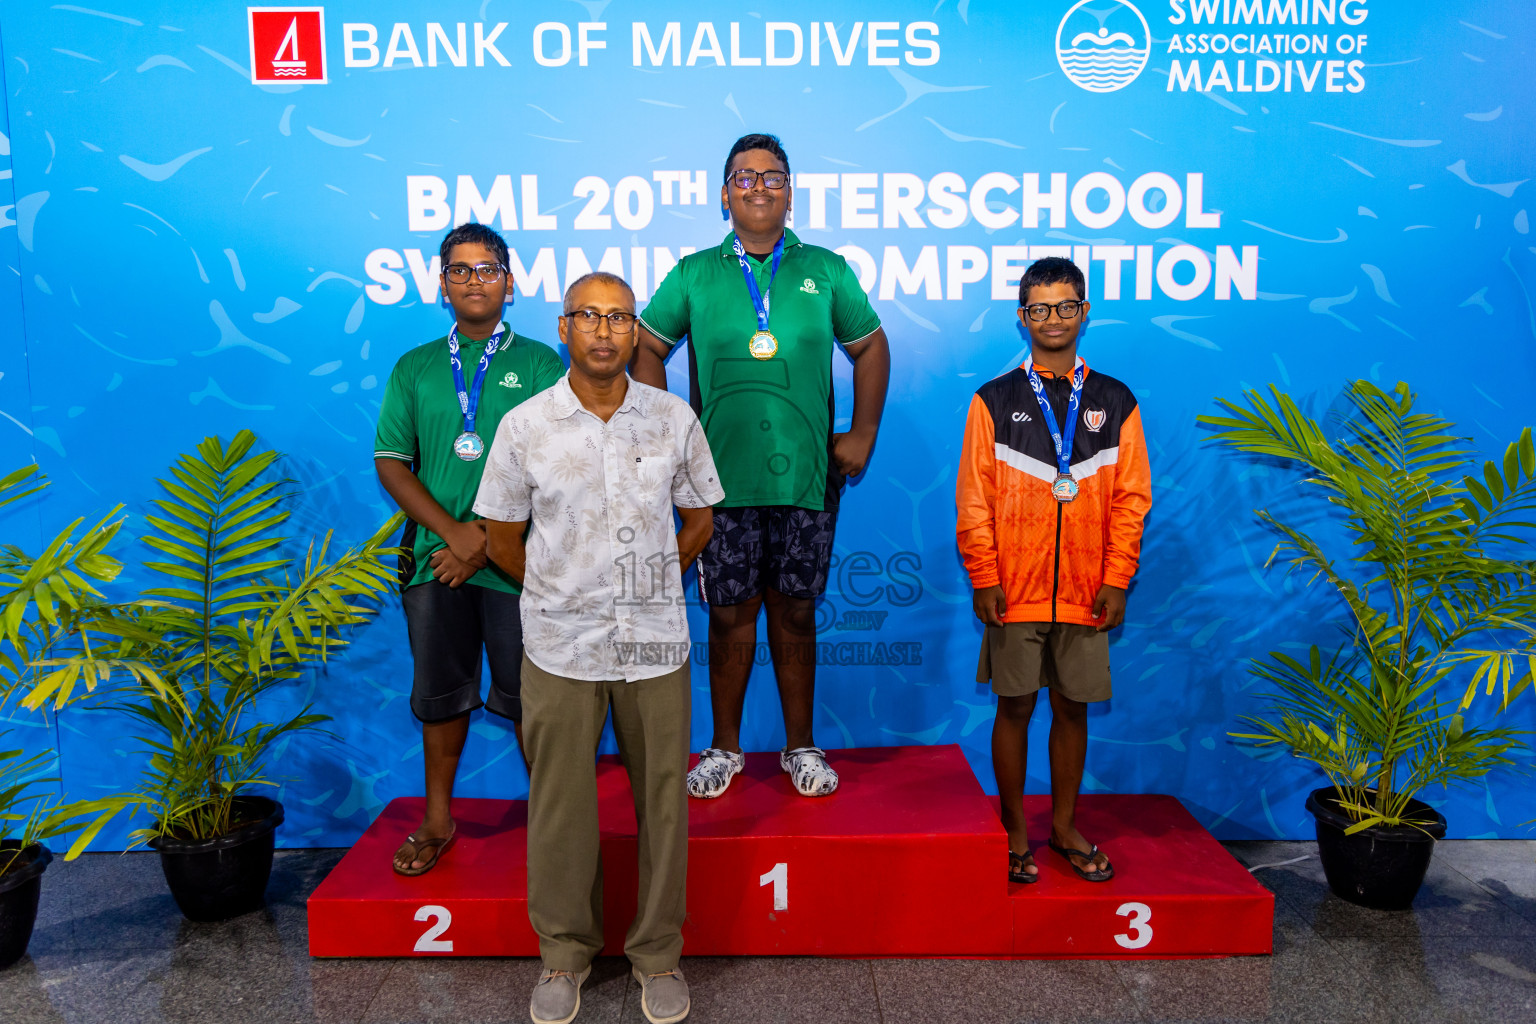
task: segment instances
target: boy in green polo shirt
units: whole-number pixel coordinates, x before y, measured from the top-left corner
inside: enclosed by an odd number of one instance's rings
[[[555,383],[566,372],[560,357],[548,346],[514,334],[502,319],[504,305],[514,295],[506,245],[499,233],[473,222],[453,229],[441,243],[441,286],[456,318],[451,334],[406,352],[395,365],[384,393],[375,440],[375,465],[381,484],[413,522],[412,563],[402,596],[414,666],[410,709],[422,723],[427,807],[421,826],[408,836],[394,857],[395,871],[414,876],[429,870],[452,839],[451,794],[472,711],[482,706],[511,720],[521,745],[520,677],[522,642],[517,583],[488,562],[484,526],[471,511],[485,463],[484,450],[502,417],[515,406]],[[491,668],[489,698],[480,700],[482,651]]]
[[[780,762],[802,796],[829,795],[839,779],[812,737],[815,675],[815,601],[826,588],[840,491],[845,478],[862,472],[875,440],[890,374],[886,335],[855,274],[840,254],[803,243],[785,227],[793,196],[787,157],[777,137],[755,134],[738,139],[727,156],[720,204],[733,229],[720,246],[688,255],[663,279],[642,316],[640,341],[631,369],[634,379],[665,389],[664,359],[687,335],[693,405],[714,454],[726,497],[714,506],[714,534],[698,560],[700,592],[708,606],[713,739],[688,777],[689,794],[699,798],[719,797],[744,765],[739,733],[748,676],[754,660],[758,611],[766,604],[768,638],[787,734]],[[853,361],[854,394],[851,430],[833,435],[831,360],[835,342]]]

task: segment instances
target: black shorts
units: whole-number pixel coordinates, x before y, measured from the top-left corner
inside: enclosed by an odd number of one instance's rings
[[[792,506],[752,506],[714,509],[713,534],[697,561],[701,597],[708,604],[725,606],[739,604],[761,595],[766,587],[792,598],[818,598],[827,587],[837,514],[837,510],[815,511]]]
[[[414,666],[410,709],[421,722],[432,723],[446,721],[484,706],[488,710],[519,723],[522,718],[520,687],[523,646],[518,595],[467,583],[455,589],[434,579],[406,588],[402,596]],[[482,651],[490,666],[491,682],[487,699],[481,701]]]

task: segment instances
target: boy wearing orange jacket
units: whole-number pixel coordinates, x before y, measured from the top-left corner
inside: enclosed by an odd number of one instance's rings
[[[980,387],[970,405],[957,484],[957,538],[974,590],[973,609],[985,626],[977,679],[990,682],[999,702],[992,734],[992,756],[1009,844],[1009,878],[1016,882],[1036,882],[1039,872],[1029,851],[1022,809],[1028,725],[1040,687],[1049,688],[1052,719],[1049,741],[1053,822],[1048,844],[1086,881],[1101,882],[1114,876],[1109,858],[1075,828],[1075,807],[1084,769],[1087,740],[1087,703],[1109,699],[1111,692],[1107,632],[1123,622],[1127,588],[1136,570],[1144,520],[1151,503],[1149,467],[1140,414],[1134,394],[1120,381],[1089,369],[1077,352],[1078,335],[1089,311],[1083,274],[1072,261],[1052,256],[1032,263],[1021,280],[1018,316],[1030,332],[1031,354],[1022,366]]]

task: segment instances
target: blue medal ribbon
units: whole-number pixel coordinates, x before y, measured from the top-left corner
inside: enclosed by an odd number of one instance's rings
[[[1058,428],[1056,417],[1032,358],[1026,365],[1029,381],[1036,396],[1055,448],[1058,477],[1070,477],[1070,464],[1081,394],[1085,373],[1085,361],[1078,356],[1073,374],[1073,385],[1068,405],[1064,430]]]
[[[756,314],[759,331],[767,331],[769,322],[768,303],[758,285],[751,265],[739,237],[734,237],[733,248],[739,262]],[[777,273],[784,249],[784,236],[781,234],[773,249],[769,285],[770,294],[774,277]]]
[[[485,377],[491,362],[499,347],[506,330],[504,321],[500,327],[487,342],[479,362],[471,387],[466,389],[456,323],[448,336],[450,361],[463,420],[463,433],[474,434],[476,415]]]

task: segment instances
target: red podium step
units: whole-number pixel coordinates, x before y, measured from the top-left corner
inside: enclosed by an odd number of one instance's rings
[[[1007,883],[1013,912],[1013,955],[1034,958],[1157,958],[1270,954],[1272,949],[1274,897],[1193,818],[1178,800],[1168,795],[1088,795],[1080,797],[1077,816],[1079,831],[1101,845],[1114,864],[1115,877],[1104,883],[1082,881],[1044,842],[1050,831],[1050,797],[1026,795],[1024,807],[1041,880],[1029,885]]]
[[[1239,955],[1270,952],[1274,899],[1170,796],[1085,796],[1080,803],[1080,825],[1113,855],[1118,877],[1098,886],[1075,878],[1057,855],[1037,850],[1043,880],[1029,887],[1006,882],[1006,838],[998,823],[996,801],[984,794],[957,746],[855,749],[830,752],[844,782],[831,798],[807,799],[796,795],[773,754],[748,754],[747,769],[718,801],[690,801],[689,882],[685,948],[688,955],[808,954],[845,956],[1154,957]],[[526,806],[522,801],[456,800],[457,840],[435,869],[415,879],[394,874],[389,863],[403,836],[420,821],[420,799],[392,801],[309,900],[311,954],[324,957],[439,955],[537,956],[537,942],[526,917]],[[607,952],[619,953],[636,901],[636,838],[632,803],[623,769],[607,759],[599,768]],[[1048,834],[1048,797],[1026,799],[1032,835]]]

